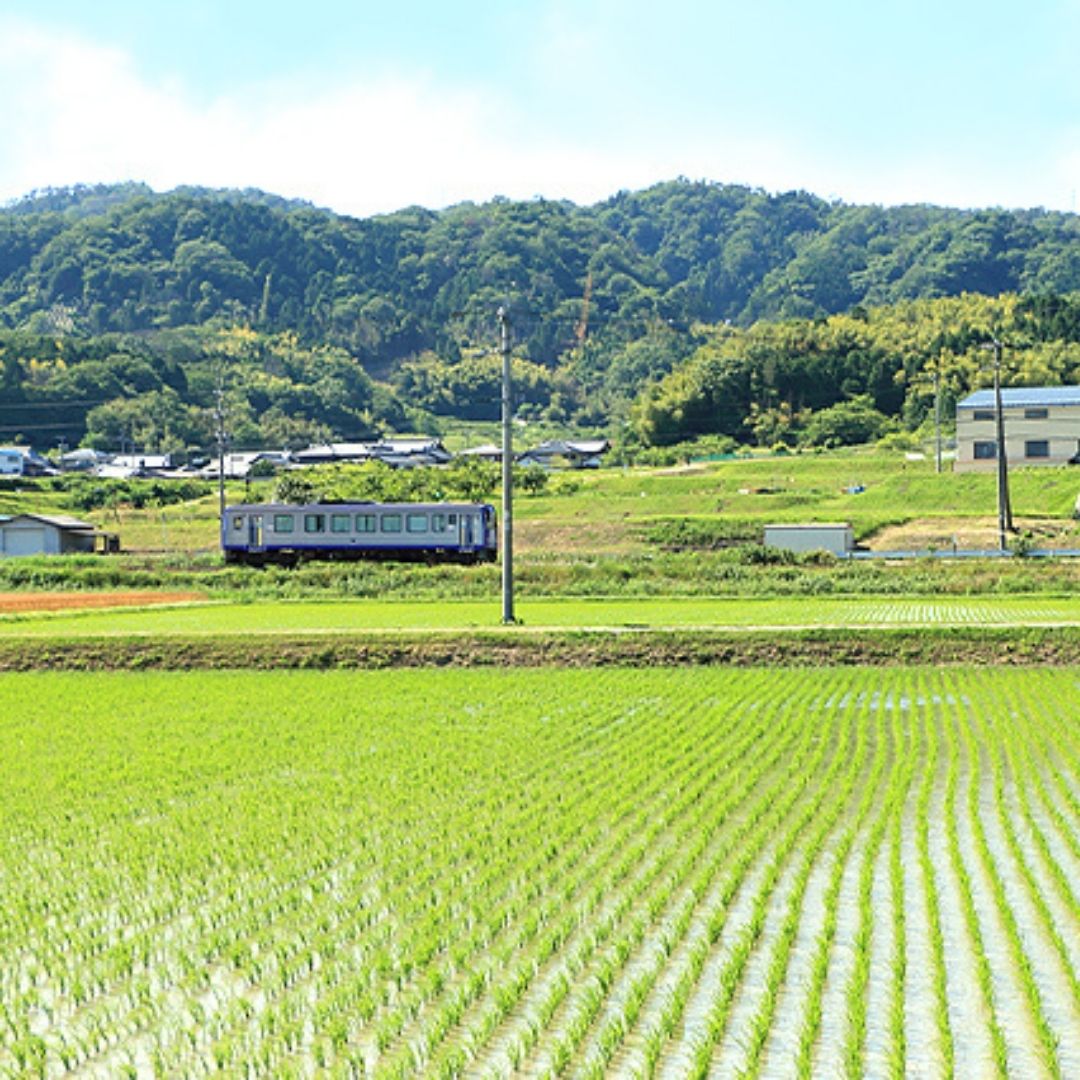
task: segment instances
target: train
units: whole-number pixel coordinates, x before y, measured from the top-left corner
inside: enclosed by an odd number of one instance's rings
[[[495,560],[497,547],[495,512],[491,505],[474,503],[446,503],[321,502],[305,504],[241,504],[225,507],[221,527],[221,543],[226,563],[295,565],[306,560],[375,559],[471,563]]]

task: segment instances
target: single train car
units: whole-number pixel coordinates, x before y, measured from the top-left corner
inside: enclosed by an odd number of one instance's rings
[[[463,562],[491,561],[495,558],[497,546],[494,508],[487,504],[451,503],[343,503],[243,504],[227,507],[223,515],[221,543],[226,561],[254,565],[273,563],[289,565],[308,559],[376,559]]]

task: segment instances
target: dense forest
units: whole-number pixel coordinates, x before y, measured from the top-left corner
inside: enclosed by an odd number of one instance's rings
[[[963,211],[924,206],[859,208],[798,192],[776,195],[742,187],[679,180],[582,207],[566,202],[496,200],[435,211],[414,208],[361,221],[259,192],[182,189],[160,195],[139,184],[46,190],[0,209],[0,439],[180,448],[207,446],[213,408],[226,403],[234,445],[292,445],[323,437],[361,437],[379,430],[438,430],[442,417],[489,418],[498,412],[495,309],[508,304],[514,326],[518,414],[578,426],[610,428],[649,446],[711,433],[751,442],[843,437],[813,418],[836,407],[882,429],[916,426],[925,414],[927,373],[938,367],[952,396],[984,378],[978,345],[994,330],[1014,336],[1014,379],[1076,380],[1080,312],[1080,217],[1041,211]]]

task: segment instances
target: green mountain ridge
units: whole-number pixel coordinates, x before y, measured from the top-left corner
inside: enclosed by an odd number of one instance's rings
[[[632,407],[659,380],[672,379],[688,358],[710,347],[726,372],[701,400],[740,387],[722,427],[673,419],[641,429],[666,432],[662,440],[719,431],[742,438],[750,410],[820,408],[867,392],[885,415],[901,415],[907,386],[936,348],[968,349],[977,336],[973,323],[936,330],[902,357],[851,326],[826,338],[770,331],[717,346],[715,327],[749,328],[799,319],[811,325],[849,313],[856,322],[878,308],[969,295],[1057,298],[1080,289],[1080,217],[1056,212],[846,205],[802,192],[770,194],[748,187],[676,180],[581,207],[568,201],[496,199],[434,211],[416,207],[361,220],[262,192],[183,188],[160,194],[139,183],[44,190],[0,209],[0,438],[42,430],[49,438],[116,440],[135,441],[132,418],[94,427],[89,411],[157,393],[156,408],[210,409],[214,363],[239,352],[258,378],[245,392],[252,439],[269,411],[273,436],[293,442],[319,433],[349,435],[392,426],[421,426],[425,416],[489,417],[499,400],[492,362],[498,306],[510,307],[525,412],[595,426],[644,414]],[[1076,340],[1077,313],[1070,301],[1039,309],[1038,339]],[[199,427],[173,418],[174,438],[196,439]],[[1042,367],[1067,378],[1073,361],[1058,358]],[[825,351],[836,361],[790,371]],[[250,337],[225,339],[231,328],[245,328]]]

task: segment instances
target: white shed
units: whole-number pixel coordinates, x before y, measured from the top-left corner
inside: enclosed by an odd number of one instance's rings
[[[764,545],[799,553],[822,550],[838,555],[846,555],[855,549],[853,527],[848,523],[808,523],[804,524],[775,524],[764,526]]]
[[[93,525],[68,517],[21,514],[0,519],[0,557],[11,557],[53,554],[93,553],[95,549],[95,531]]]

